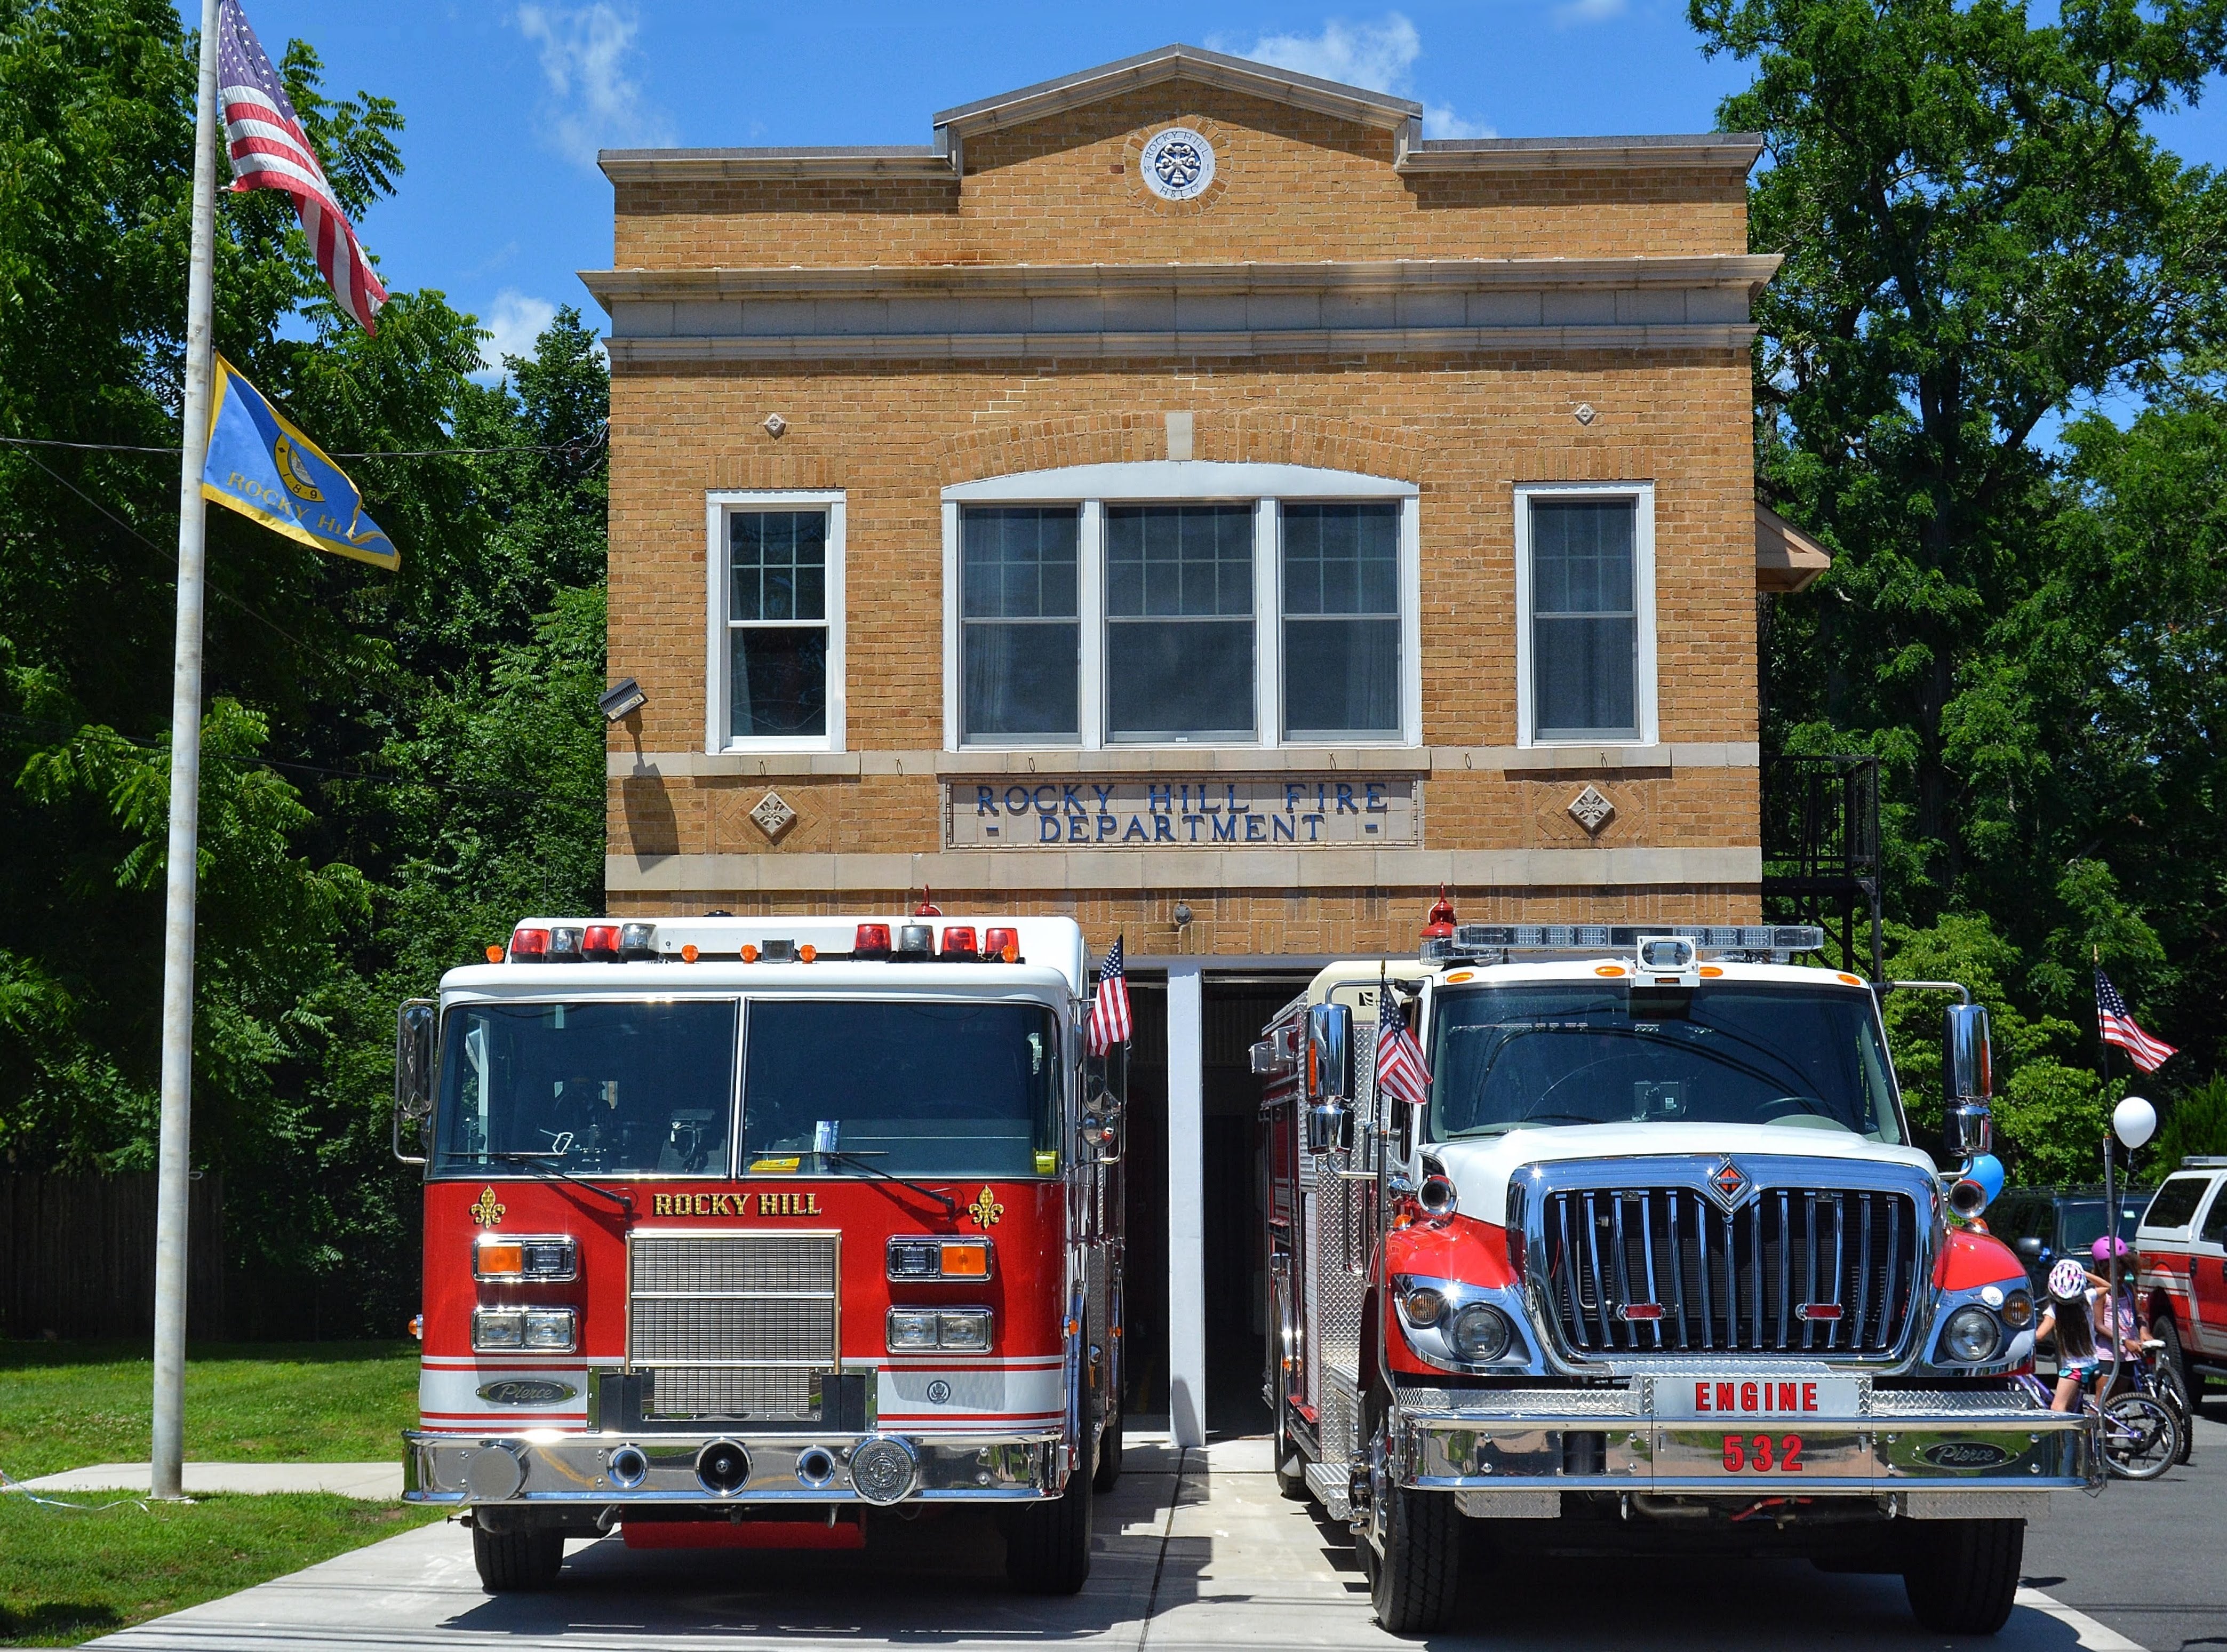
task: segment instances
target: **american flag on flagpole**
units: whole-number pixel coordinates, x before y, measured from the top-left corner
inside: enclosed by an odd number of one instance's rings
[[[220,0],[219,16],[219,93],[237,194],[264,188],[279,190],[291,198],[319,268],[342,309],[370,333],[376,333],[375,316],[387,297],[335,194],[277,74],[235,0]]]
[[[1380,1016],[1375,1044],[1375,1088],[1379,1096],[1419,1107],[1426,1105],[1430,1076],[1420,1049],[1394,993],[1388,987],[1380,989]]]
[[[2146,1033],[2133,1018],[2121,994],[2099,966],[2095,973],[2099,1034],[2103,1042],[2126,1049],[2134,1063],[2145,1073],[2154,1072],[2178,1049]]]
[[[1132,1035],[1133,1023],[1123,964],[1123,940],[1118,937],[1104,960],[1095,997],[1093,1001],[1088,1030],[1088,1049],[1091,1055],[1104,1055],[1118,1043],[1126,1043]]]

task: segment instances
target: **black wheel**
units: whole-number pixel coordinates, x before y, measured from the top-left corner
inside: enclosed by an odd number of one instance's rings
[[[1078,1470],[1070,1474],[1062,1496],[1016,1511],[1008,1526],[1006,1569],[1009,1581],[1022,1592],[1051,1595],[1076,1593],[1091,1571],[1092,1477]]]
[[[2024,1521],[2016,1520],[1962,1520],[1912,1523],[1902,1572],[1913,1614],[1925,1628],[1941,1633],[1993,1635],[2002,1628],[2010,1615],[2021,1572]]]
[[[483,1587],[491,1593],[547,1591],[555,1585],[563,1562],[565,1539],[560,1531],[533,1529],[519,1532],[492,1532],[475,1523],[473,1531],[474,1560]]]
[[[2143,1394],[2126,1394],[2113,1399],[2104,1404],[2104,1451],[2110,1472],[2133,1481],[2151,1481],[2159,1478],[2173,1465],[2181,1450],[2181,1427],[2170,1405]]]
[[[2191,1382],[2181,1341],[2175,1321],[2168,1315],[2162,1315],[2153,1322],[2153,1333],[2162,1344],[2158,1354],[2157,1366],[2161,1377],[2169,1373],[2168,1381],[2179,1390],[2185,1403],[2198,1390]]]
[[[1094,1491],[1109,1492],[1114,1489],[1121,1473],[1124,1442],[1122,1413],[1114,1408],[1104,1419],[1099,1438],[1094,1470],[1090,1482]]]
[[[1370,1434],[1370,1509],[1359,1540],[1377,1620],[1387,1632],[1401,1635],[1426,1634],[1445,1628],[1454,1610],[1459,1575],[1461,1517],[1451,1492],[1408,1490],[1394,1484],[1389,1469],[1388,1403],[1382,1398],[1370,1406],[1374,1426]]]

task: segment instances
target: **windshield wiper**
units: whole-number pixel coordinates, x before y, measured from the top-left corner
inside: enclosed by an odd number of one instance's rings
[[[482,1157],[499,1162],[521,1164],[539,1174],[557,1178],[593,1194],[616,1202],[630,1218],[634,1211],[634,1200],[626,1194],[587,1182],[546,1161],[565,1157],[564,1152],[554,1151],[488,1152]]]
[[[866,1155],[850,1150],[830,1149],[817,1153],[823,1158],[852,1162],[861,1170],[884,1180],[896,1183],[942,1204],[948,1215],[955,1217],[960,1209],[958,1202],[945,1194],[864,1162]],[[877,1151],[872,1151],[870,1156],[883,1156]]]

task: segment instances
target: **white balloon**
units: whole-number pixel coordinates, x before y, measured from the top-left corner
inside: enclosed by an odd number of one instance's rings
[[[2128,1095],[2117,1104],[2113,1115],[2113,1128],[2119,1139],[2130,1150],[2140,1148],[2153,1137],[2158,1123],[2156,1111],[2150,1100],[2137,1095]]]

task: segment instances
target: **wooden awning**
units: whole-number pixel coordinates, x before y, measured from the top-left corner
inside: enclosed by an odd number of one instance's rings
[[[1756,537],[1756,582],[1758,593],[1789,594],[1803,590],[1831,566],[1831,556],[1823,546],[1758,501],[1755,506]]]

